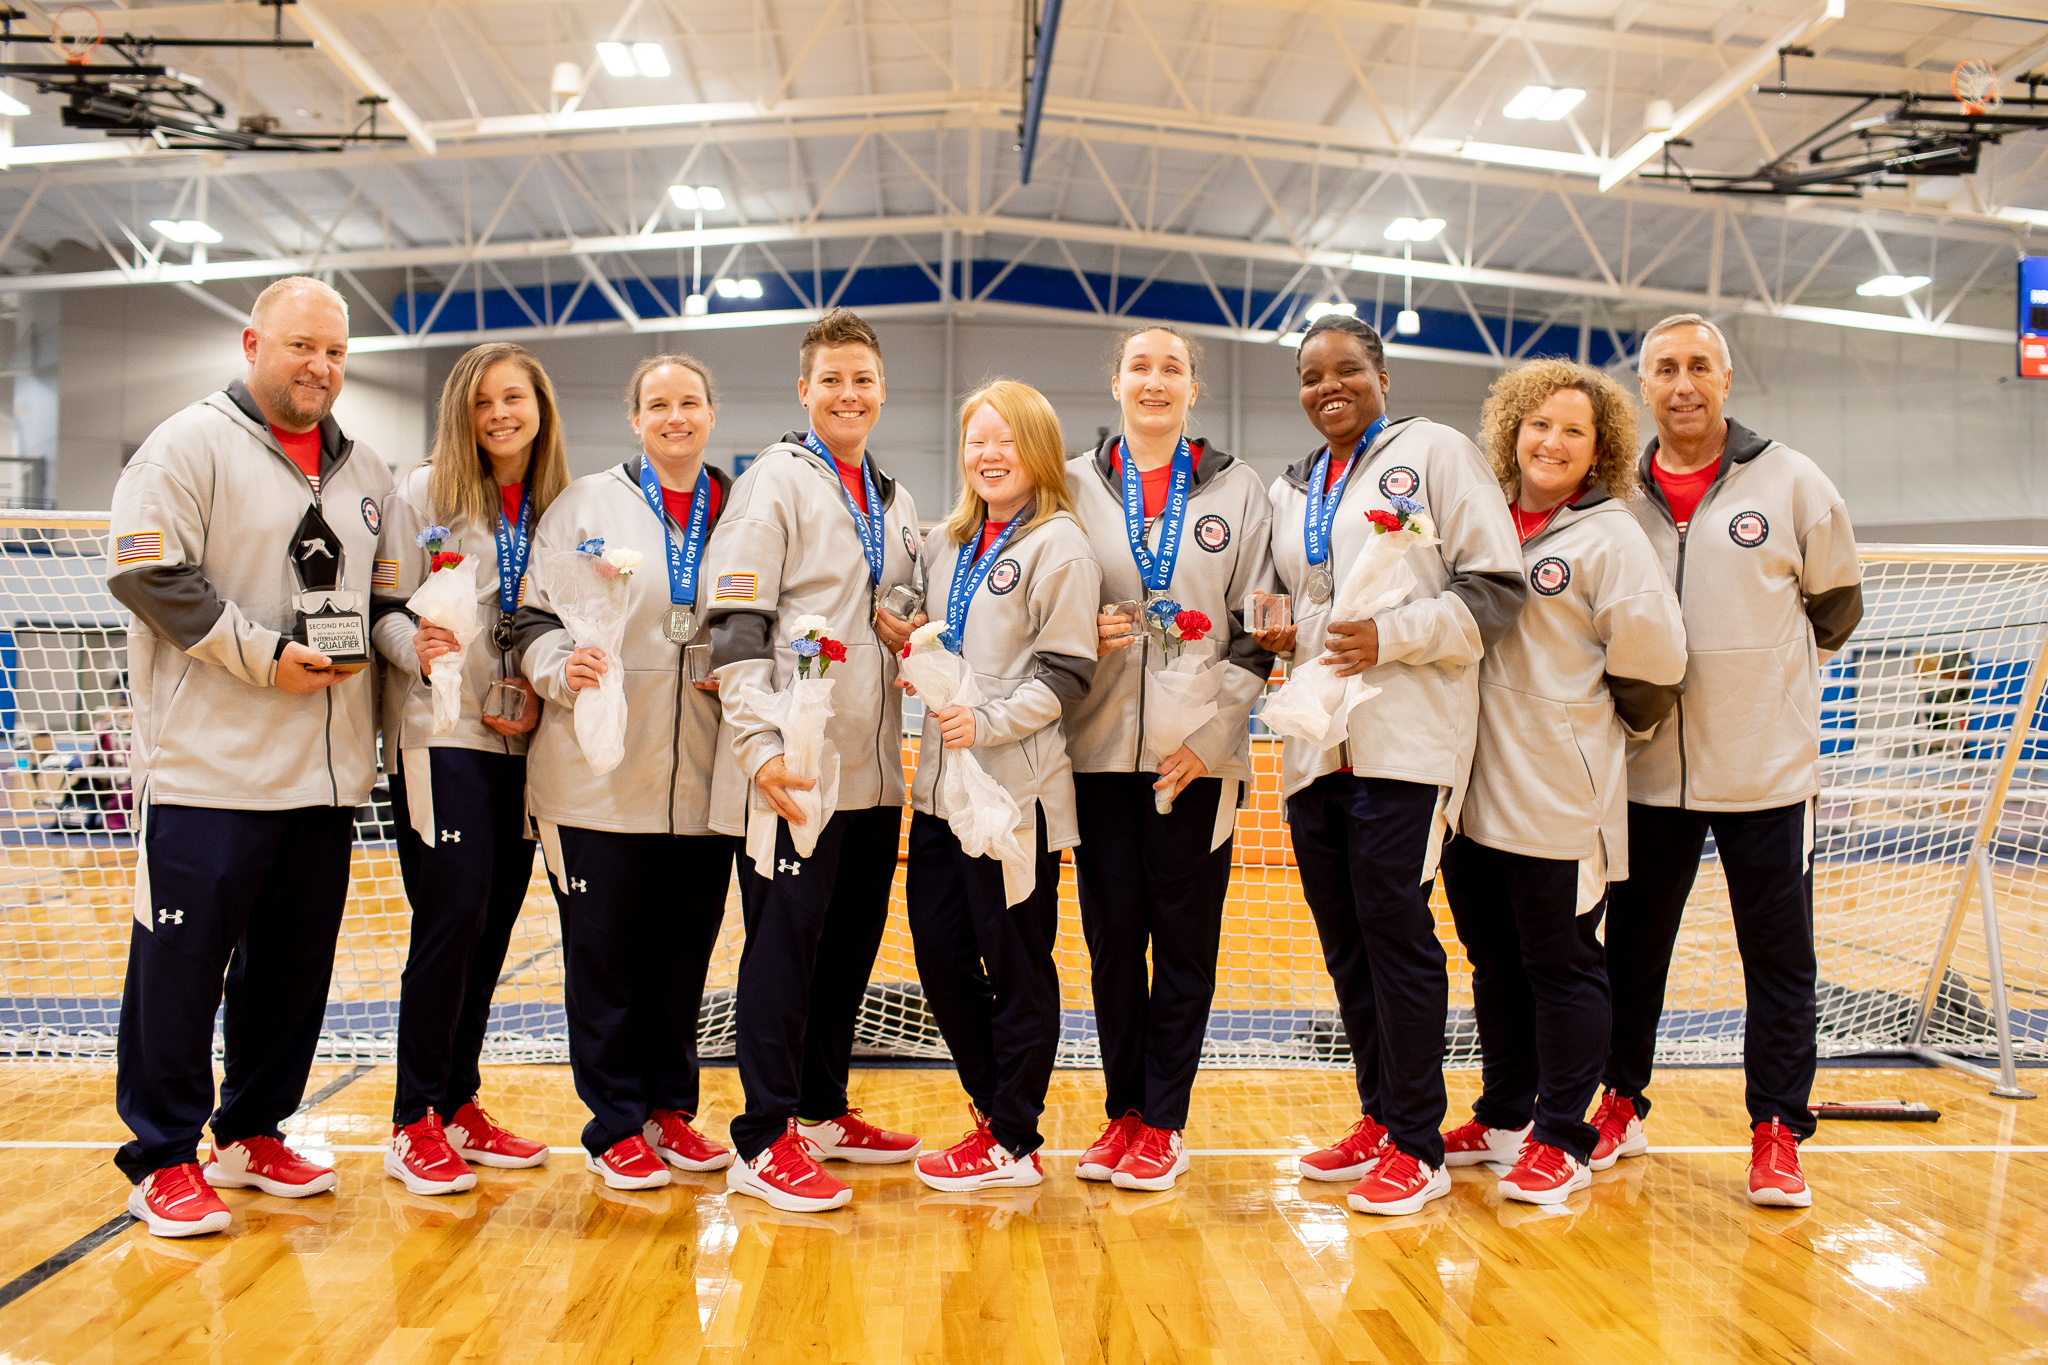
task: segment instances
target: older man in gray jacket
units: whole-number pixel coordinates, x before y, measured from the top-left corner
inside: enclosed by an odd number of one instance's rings
[[[321,1025],[349,877],[354,809],[368,799],[377,770],[374,677],[366,666],[366,608],[389,472],[379,457],[345,438],[330,412],[341,389],[348,342],[347,308],[335,290],[311,278],[287,278],[264,290],[243,333],[247,377],[171,416],[139,448],[114,491],[109,589],[135,616],[129,639],[142,836],[118,1043],[117,1110],[135,1135],[115,1160],[135,1184],[128,1210],[161,1237],[221,1231],[231,1215],[210,1186],[247,1187],[292,1198],[332,1190],[335,1175],[286,1148],[279,1125],[300,1103]],[[225,971],[225,1074],[216,1110],[210,1060],[214,1015],[222,1000]],[[215,1144],[203,1173],[194,1156],[210,1110]]]
[[[1641,388],[1658,430],[1642,457],[1641,491],[1631,502],[1681,603],[1689,655],[1683,694],[1671,715],[1629,749],[1629,878],[1613,887],[1606,942],[1613,1005],[1612,1040],[1592,1168],[1649,1150],[1642,1123],[1666,981],[1680,921],[1710,829],[1726,876],[1746,989],[1745,1042],[1746,1099],[1753,1136],[1748,1198],[1759,1205],[1807,1206],[1812,1199],[1799,1165],[1797,1143],[1815,1131],[1808,1100],[1816,1062],[1812,850],[1818,777],[1821,656],[1841,649],[1862,616],[1860,566],[1847,510],[1835,487],[1811,460],[1722,416],[1734,374],[1726,337],[1707,319],[1687,313],[1664,319],[1646,333],[1640,360]]]

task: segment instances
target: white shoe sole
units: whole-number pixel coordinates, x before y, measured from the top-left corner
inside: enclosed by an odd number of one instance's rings
[[[1127,1173],[1119,1169],[1112,1175],[1112,1182],[1117,1188],[1158,1192],[1173,1188],[1178,1177],[1189,1169],[1190,1163],[1186,1152],[1183,1148],[1177,1155],[1175,1163],[1167,1173],[1160,1177],[1142,1178]]]
[[[1553,1205],[1563,1203],[1573,1192],[1591,1187],[1590,1168],[1582,1166],[1571,1180],[1553,1189],[1541,1190],[1527,1190],[1504,1179],[1497,1184],[1497,1190],[1505,1198],[1513,1201],[1537,1205]]]
[[[647,1177],[630,1177],[619,1174],[597,1158],[586,1153],[585,1161],[586,1169],[602,1178],[608,1188],[623,1190],[648,1189],[667,1185],[671,1178],[667,1169],[662,1169]]]
[[[684,1172],[701,1173],[718,1171],[729,1167],[735,1159],[735,1153],[729,1150],[705,1161],[692,1160],[670,1149],[655,1145],[656,1153],[669,1165]]]
[[[1366,1175],[1373,1167],[1375,1161],[1367,1160],[1347,1167],[1328,1169],[1315,1167],[1302,1160],[1297,1160],[1297,1170],[1300,1178],[1329,1183],[1355,1183]]]
[[[1513,1148],[1505,1149],[1489,1147],[1474,1151],[1452,1151],[1447,1148],[1442,1165],[1449,1167],[1463,1167],[1498,1162],[1512,1166],[1519,1160],[1521,1148],[1525,1145],[1533,1130],[1533,1123],[1519,1130],[1491,1130],[1508,1132],[1514,1136]]]
[[[226,1230],[231,1222],[231,1213],[226,1210],[218,1211],[201,1219],[185,1222],[159,1218],[149,1211],[144,1193],[139,1185],[132,1189],[127,1202],[127,1209],[131,1216],[144,1224],[148,1232],[160,1238],[177,1238],[207,1234]]]
[[[1754,1206],[1767,1207],[1805,1208],[1812,1205],[1812,1196],[1810,1187],[1795,1194],[1773,1188],[1747,1191],[1747,1197]]]
[[[1588,1164],[1590,1170],[1603,1171],[1611,1168],[1618,1159],[1646,1154],[1651,1148],[1646,1134],[1639,1131],[1635,1136],[1626,1140],[1604,1158],[1594,1158]]]
[[[980,1176],[950,1177],[931,1175],[919,1166],[915,1171],[918,1179],[928,1187],[945,1192],[962,1193],[1001,1189],[1034,1187],[1043,1183],[1043,1174],[1026,1163],[1020,1163],[1021,1168],[997,1174]]]
[[[255,1174],[226,1172],[215,1162],[209,1161],[202,1172],[208,1184],[216,1188],[254,1188],[265,1194],[286,1198],[302,1198],[332,1191],[336,1184],[336,1177],[331,1169],[303,1185],[290,1185]]]
[[[842,1160],[858,1164],[871,1165],[894,1164],[915,1160],[923,1151],[921,1140],[911,1147],[898,1152],[879,1151],[867,1148],[831,1146],[819,1145],[813,1154],[815,1160]],[[802,1135],[805,1131],[800,1124],[798,1131]]]
[[[467,1162],[495,1169],[522,1169],[536,1167],[545,1164],[549,1154],[546,1148],[529,1158],[517,1158],[451,1143],[455,1153]]]
[[[1115,1169],[1114,1165],[1105,1165],[1094,1163],[1082,1163],[1076,1165],[1075,1174],[1078,1179],[1094,1181],[1108,1181],[1112,1179]]]
[[[1400,1200],[1377,1204],[1369,1202],[1355,1194],[1347,1195],[1346,1202],[1351,1209],[1363,1213],[1380,1216],[1400,1216],[1416,1213],[1427,1203],[1448,1193],[1452,1184],[1446,1170],[1439,1168],[1421,1190],[1411,1196]]]
[[[726,1169],[727,1186],[729,1193],[743,1194],[760,1200],[778,1210],[794,1213],[815,1213],[843,1207],[851,1201],[851,1188],[844,1188],[835,1195],[822,1199],[802,1197],[777,1189],[758,1179],[744,1162],[735,1162]]]
[[[434,1181],[411,1172],[397,1151],[387,1150],[384,1157],[383,1168],[387,1176],[399,1180],[410,1194],[432,1196],[464,1192],[473,1189],[476,1184],[476,1174],[467,1171],[450,1181]]]

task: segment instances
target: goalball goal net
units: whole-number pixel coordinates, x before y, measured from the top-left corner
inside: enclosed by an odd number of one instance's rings
[[[2011,1035],[2022,1056],[2048,1053],[2048,727],[2024,695],[2048,645],[2048,550],[1873,546],[1864,550],[1866,614],[1851,643],[1824,668],[1822,789],[1816,805],[1814,864],[1821,1052],[1838,1055],[1924,1042],[1982,1054],[1996,1048],[1990,961],[2002,945]],[[0,722],[12,759],[0,773],[0,1053],[22,1059],[112,1056],[130,931],[135,850],[125,613],[105,590],[105,513],[0,513]],[[1206,1065],[1344,1066],[1349,1054],[1280,814],[1278,745],[1253,725],[1256,779],[1239,814]],[[410,920],[382,786],[359,814],[352,888],[337,952],[321,1055],[373,1062],[391,1057]],[[1672,965],[1658,1055],[1668,1062],[1740,1059],[1745,999],[1724,881],[1710,841]],[[561,935],[547,877],[538,859],[493,1003],[487,1061],[559,1061],[566,1057]],[[862,1053],[944,1057],[944,1045],[923,1003],[902,908],[902,871],[858,1030]],[[1099,1057],[1072,872],[1062,877],[1058,955],[1065,1019],[1062,1060],[1087,1065]],[[733,986],[743,937],[736,891],[678,885],[676,899],[722,894],[728,907],[701,1015],[700,1044],[710,1057],[733,1051]],[[1438,889],[1436,923],[1452,968],[1446,1065],[1477,1064],[1468,967]],[[2000,932],[1987,939],[1978,887],[1988,880]]]

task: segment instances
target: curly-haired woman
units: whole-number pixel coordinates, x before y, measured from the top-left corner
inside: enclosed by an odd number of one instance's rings
[[[1610,881],[1627,877],[1625,742],[1657,725],[1675,702],[1686,664],[1683,624],[1645,532],[1623,505],[1636,486],[1634,403],[1619,385],[1597,370],[1559,360],[1537,360],[1503,375],[1493,386],[1482,417],[1481,443],[1510,505],[1531,591],[1522,614],[1481,663],[1478,734],[1460,834],[1443,855],[1447,897],[1470,962],[1483,1062],[1483,1088],[1470,1121],[1445,1134],[1446,1165],[1514,1162],[1499,1188],[1505,1198],[1554,1204],[1588,1183],[1596,1132],[1583,1118],[1598,1087],[1609,1035],[1610,992],[1597,930]]]

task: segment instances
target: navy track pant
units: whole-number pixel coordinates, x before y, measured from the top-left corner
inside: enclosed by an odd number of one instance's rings
[[[1577,915],[1579,863],[1512,853],[1459,837],[1444,850],[1443,869],[1447,898],[1472,970],[1472,990],[1482,1052],[1483,1090],[1473,1107],[1474,1118],[1492,1128],[1517,1129],[1533,1122],[1532,1138],[1588,1161],[1599,1135],[1584,1117],[1599,1087],[1610,1032],[1610,1002],[1603,949],[1597,934],[1602,905]]]
[[[323,1022],[339,927],[348,891],[355,811],[327,806],[271,811],[151,805],[147,812],[145,839],[152,928],[133,925],[117,1042],[116,1108],[135,1137],[116,1153],[117,1166],[134,1183],[160,1169],[193,1161],[210,1112],[215,1141],[223,1145],[254,1136],[282,1137],[280,1125],[300,1104]],[[224,1075],[216,1111],[211,1059],[214,1016],[224,1003]]]
[[[1094,1007],[1103,1060],[1106,1115],[1113,1120],[1135,1110],[1150,1127],[1184,1129],[1214,993],[1223,906],[1229,885],[1233,839],[1209,849],[1223,784],[1219,778],[1200,778],[1183,788],[1170,815],[1155,810],[1154,773],[1075,773],[1076,810],[1083,841],[1075,851],[1078,900],[1090,957]]]
[[[398,857],[411,913],[408,955],[401,981],[393,1121],[406,1126],[433,1109],[444,1121],[479,1090],[478,1056],[487,1030],[491,1003],[530,880],[536,843],[524,837],[525,757],[457,747],[435,747],[425,751],[431,774],[434,843],[424,843],[412,827],[403,768],[391,781]]]
[[[558,826],[562,875],[550,877],[560,914],[572,1076],[579,1096],[594,1115],[581,1134],[586,1151],[598,1156],[623,1139],[639,1134],[653,1109],[674,1109],[694,1116],[699,1104],[698,1019],[708,965],[722,925],[737,840],[723,835],[678,836],[661,833],[622,833]]]
[[[963,1086],[1005,1150],[1020,1158],[1044,1145],[1038,1128],[1061,1031],[1061,992],[1053,954],[1057,932],[1060,855],[1048,849],[1042,812],[1036,820],[1036,881],[1032,893],[1018,904],[1006,904],[1002,863],[991,857],[968,857],[945,819],[918,811],[911,818],[907,880],[908,915],[923,994],[945,1038]]]
[[[1435,786],[1341,772],[1325,775],[1288,799],[1288,819],[1304,894],[1314,916],[1357,1071],[1361,1106],[1385,1126],[1397,1148],[1434,1167],[1444,1161],[1441,1131],[1448,1101],[1442,1071],[1448,1003],[1447,961],[1429,905],[1433,883],[1420,880],[1439,789]]]
[[[1709,812],[1629,803],[1630,877],[1612,887],[1605,944],[1613,997],[1613,1028],[1605,1083],[1647,1115],[1650,1105],[1643,1092],[1650,1080],[1668,973],[1684,907],[1698,871],[1706,834],[1711,828],[1728,885],[1733,923],[1745,981],[1744,1058],[1747,1108],[1751,1126],[1776,1118],[1803,1140],[1817,1128],[1809,1107],[1816,1062],[1816,959],[1813,932],[1813,883],[1806,841],[1808,802],[1747,812]]]
[[[738,1156],[749,1161],[784,1133],[791,1117],[821,1123],[847,1113],[847,1083],[856,1022],[885,927],[901,839],[902,807],[893,805],[835,812],[827,822],[810,858],[797,858],[786,821],[778,819],[775,852],[778,870],[773,880],[758,875],[743,854],[740,860],[741,897],[747,932],[737,982],[737,1059],[747,1107],[730,1125]]]

